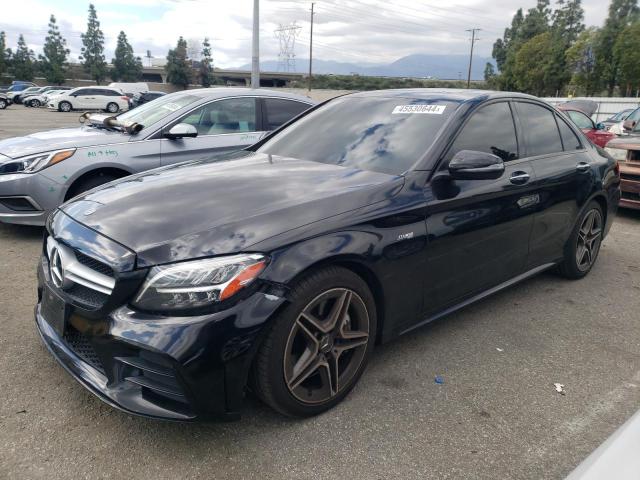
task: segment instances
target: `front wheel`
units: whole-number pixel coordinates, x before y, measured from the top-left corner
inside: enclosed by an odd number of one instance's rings
[[[29,103],[31,107],[40,107],[41,105],[40,101],[36,99],[32,99]]]
[[[112,113],[117,113],[119,110],[119,105],[113,102],[111,102],[107,104],[106,108],[107,112]]]
[[[359,276],[344,268],[331,267],[312,274],[299,281],[292,289],[289,304],[275,319],[257,353],[252,374],[252,384],[257,395],[267,404],[279,412],[289,416],[304,417],[319,414],[338,404],[353,388],[363,373],[374,344],[376,329],[376,315],[375,302],[367,285]]]
[[[65,101],[62,102],[61,101],[58,107],[59,111],[64,112],[69,112],[72,110],[72,106],[69,102]]]
[[[6,100],[2,99],[0,99],[0,109],[5,109],[7,107],[7,103]]]
[[[571,279],[579,279],[587,275],[594,265],[599,253],[604,231],[604,217],[602,209],[598,203],[594,201],[589,204],[580,217],[565,247],[564,260],[559,266],[559,270],[562,275]]]

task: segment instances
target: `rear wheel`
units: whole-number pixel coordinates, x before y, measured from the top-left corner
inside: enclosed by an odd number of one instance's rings
[[[116,113],[119,111],[119,107],[117,103],[111,102],[107,104],[106,108],[107,112],[112,113]]]
[[[5,109],[7,107],[7,103],[5,99],[0,98],[0,109]]]
[[[64,112],[69,112],[72,110],[72,106],[69,102],[65,101],[61,102],[60,102],[58,107],[59,111]]]
[[[94,188],[117,179],[121,177],[119,177],[111,174],[107,174],[99,172],[94,175],[84,179],[73,185],[69,190],[66,196],[65,201]]]
[[[29,103],[31,107],[39,107],[41,106],[41,102],[37,99],[31,99]]]
[[[604,217],[601,206],[596,202],[591,202],[583,212],[573,231],[571,236],[565,247],[565,253],[563,262],[559,266],[559,270],[562,275],[571,279],[578,279],[583,277],[591,270],[598,256],[603,236],[604,228]]]
[[[364,370],[374,344],[376,328],[376,315],[374,299],[366,284],[359,276],[344,268],[332,267],[314,273],[299,281],[291,291],[290,303],[276,318],[259,349],[252,373],[252,381],[256,394],[268,405],[285,415],[302,417],[315,415],[330,409],[341,401],[354,387]]]

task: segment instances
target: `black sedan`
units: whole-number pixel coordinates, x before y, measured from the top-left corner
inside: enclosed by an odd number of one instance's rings
[[[563,114],[534,97],[519,94],[441,90],[402,90],[360,93],[340,97],[309,110],[246,151],[219,158],[171,166],[127,177],[69,201],[49,217],[38,274],[37,328],[50,351],[72,376],[104,401],[127,412],[165,419],[237,418],[247,386],[275,410],[291,416],[312,416],[333,407],[347,395],[361,376],[374,347],[551,267],[569,279],[579,279],[590,272],[614,217],[620,196],[617,162],[589,142]]]

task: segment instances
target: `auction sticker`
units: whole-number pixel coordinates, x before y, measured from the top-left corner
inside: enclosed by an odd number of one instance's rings
[[[393,110],[392,114],[435,114],[440,115],[445,111],[446,105],[398,105]]]

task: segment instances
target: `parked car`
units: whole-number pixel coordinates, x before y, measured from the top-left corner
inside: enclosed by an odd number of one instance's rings
[[[143,82],[113,82],[108,85],[110,88],[114,88],[122,92],[126,95],[131,97],[137,94],[150,91],[147,83]]]
[[[64,112],[68,112],[74,110],[102,110],[111,113],[115,113],[128,110],[129,106],[128,98],[120,91],[114,88],[95,86],[89,87],[80,87],[72,89],[48,101],[48,108]]]
[[[149,91],[147,92],[143,92],[139,94],[135,94],[131,99],[130,104],[130,108],[134,108],[141,105],[167,94],[165,92],[157,91]]]
[[[7,92],[7,96],[11,102],[17,104],[21,103],[21,97],[32,92],[36,92],[42,87],[34,86],[30,86],[25,83],[21,83],[12,86]]]
[[[613,115],[600,123],[604,124],[604,129],[608,131],[614,124],[619,124],[625,120],[634,110],[633,108],[629,109],[625,109]]]
[[[258,141],[267,130],[273,130],[313,105],[312,101],[302,96],[266,90],[216,88],[179,92],[159,98],[136,109],[116,116],[90,115],[83,127],[53,130],[0,141],[0,222],[43,225],[50,211],[74,196],[93,187],[130,174],[215,153],[219,154],[243,148]],[[66,98],[64,93],[53,98],[50,102],[59,103]]]
[[[192,161],[124,178],[74,199],[53,212],[49,222],[38,272],[37,328],[50,351],[72,376],[106,403],[131,413],[165,419],[190,420],[220,416],[237,419],[247,382],[263,401],[286,416],[316,415],[338,404],[359,381],[376,342],[384,342],[542,271],[556,267],[566,278],[577,279],[589,274],[614,218],[620,194],[616,162],[585,139],[578,129],[549,105],[529,95],[482,91],[413,89],[357,93],[339,97],[311,110],[248,149],[219,159]]]
[[[580,110],[565,105],[557,107],[562,111],[578,126],[591,142],[603,148],[606,146],[607,142],[616,137],[616,135],[604,129],[604,125],[600,124],[596,125],[595,123],[588,114]]]
[[[5,93],[0,93],[0,110],[5,109],[10,103]]]
[[[43,87],[38,92],[25,95],[23,95],[22,102],[25,107],[40,107],[46,105],[46,101],[47,97],[52,97],[53,92],[60,93],[71,89],[71,87],[57,86],[49,86]]]
[[[623,123],[623,131],[620,133],[624,134],[634,130],[640,122],[640,107],[632,112],[625,120]]]
[[[620,207],[635,209],[640,209],[640,126],[639,124],[637,134],[618,138],[609,142],[605,149],[612,157],[619,161],[619,165],[621,182],[621,194]]]

